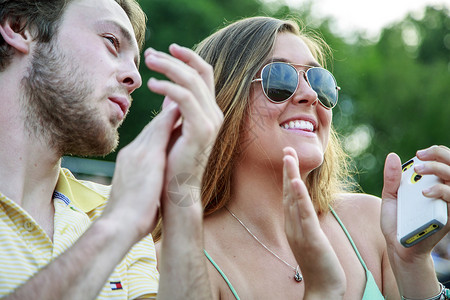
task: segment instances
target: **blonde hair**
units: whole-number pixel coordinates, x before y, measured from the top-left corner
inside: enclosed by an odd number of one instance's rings
[[[203,175],[202,189],[201,193],[205,216],[213,213],[226,205],[231,198],[233,182],[232,174],[241,153],[240,144],[241,138],[245,131],[245,123],[248,115],[251,81],[266,62],[273,50],[276,38],[279,33],[291,33],[300,37],[308,47],[316,60],[322,65],[326,65],[326,57],[331,54],[330,48],[323,40],[315,34],[299,27],[298,23],[293,20],[283,20],[267,17],[254,17],[240,20],[221,29],[198,44],[195,49],[204,60],[213,66],[214,72],[216,100],[224,115],[224,121],[213,148]],[[329,141],[322,165],[310,173],[306,183],[312,200],[318,213],[327,212],[335,194],[344,191],[348,185],[348,172],[347,157],[341,146],[336,132],[332,126]],[[161,233],[159,226],[155,232],[155,240],[159,239]]]

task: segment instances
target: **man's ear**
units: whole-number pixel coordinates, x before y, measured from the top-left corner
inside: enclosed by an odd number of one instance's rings
[[[5,42],[18,51],[24,54],[29,53],[30,48],[30,44],[32,40],[32,37],[28,29],[20,30],[18,24],[14,24],[9,18],[2,24],[0,24],[0,35],[4,38]]]

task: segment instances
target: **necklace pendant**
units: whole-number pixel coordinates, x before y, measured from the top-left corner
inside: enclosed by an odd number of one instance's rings
[[[298,265],[295,271],[294,280],[295,278],[296,282],[300,282],[304,279],[303,278],[299,271],[299,267]]]

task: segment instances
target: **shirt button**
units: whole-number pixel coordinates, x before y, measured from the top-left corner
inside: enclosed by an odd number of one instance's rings
[[[24,226],[25,229],[30,232],[33,230],[34,230],[34,226],[33,223],[29,221],[25,221]]]

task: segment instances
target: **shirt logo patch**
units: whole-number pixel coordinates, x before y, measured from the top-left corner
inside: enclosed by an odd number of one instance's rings
[[[121,290],[123,289],[122,285],[120,281],[116,281],[118,282],[110,282],[111,290]]]
[[[70,200],[68,197],[61,193],[56,191],[54,191],[53,194],[53,198],[56,198],[61,200],[67,205],[69,205],[71,201]]]

